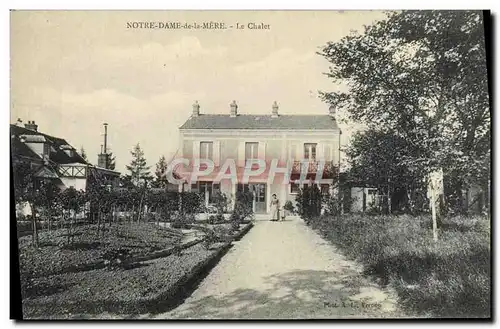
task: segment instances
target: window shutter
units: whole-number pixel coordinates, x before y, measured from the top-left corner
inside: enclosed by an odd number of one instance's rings
[[[214,141],[213,144],[213,158],[215,168],[220,166],[220,141]]]
[[[238,157],[237,166],[240,167],[244,167],[245,165],[245,142],[241,142],[239,143],[238,152]]]
[[[289,158],[293,161],[298,161],[299,159],[297,152],[297,144],[293,143],[290,143],[289,148],[290,146]]]
[[[316,146],[316,157],[318,160],[322,160],[326,159],[324,157],[325,153],[324,150],[325,144],[320,142],[318,142]]]
[[[200,141],[195,140],[194,142],[193,140],[193,150],[192,159],[199,159],[200,157]]]
[[[259,141],[258,146],[258,159],[266,160],[266,142],[264,141]]]
[[[287,159],[286,153],[287,149],[287,145],[285,141],[286,140],[281,140],[281,150],[280,157],[282,161],[286,161]]]

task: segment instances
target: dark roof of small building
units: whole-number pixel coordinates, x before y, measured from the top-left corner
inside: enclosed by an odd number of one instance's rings
[[[33,130],[11,124],[10,127],[12,137],[11,140],[12,152],[16,152],[14,155],[22,156],[38,160],[41,158],[19,139],[21,135],[26,135],[43,136],[47,142],[55,151],[50,153],[49,159],[55,163],[60,164],[77,163],[88,164],[75,149],[70,157],[61,147],[66,148],[68,147],[62,145],[71,145],[64,139],[52,136]]]
[[[336,120],[328,115],[279,115],[277,118],[270,115],[238,115],[235,117],[230,117],[230,115],[216,114],[201,114],[198,116],[192,116],[178,129],[271,129],[294,130],[300,129],[321,130],[326,130],[339,129]]]

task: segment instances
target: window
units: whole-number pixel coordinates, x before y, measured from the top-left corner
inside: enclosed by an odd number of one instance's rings
[[[321,184],[320,186],[321,194],[324,196],[328,196],[330,192],[329,189],[330,191],[330,185],[328,184]]]
[[[291,194],[295,194],[299,192],[300,186],[300,184],[292,182],[290,184],[290,192]]]
[[[74,155],[73,150],[71,149],[67,149],[63,151],[70,157],[73,157]]]
[[[220,184],[206,181],[201,181],[191,185],[191,191],[199,193],[203,196],[203,201],[204,199],[205,195],[208,191],[209,204],[214,202],[214,198],[213,197],[215,192],[220,192]]]
[[[237,186],[237,191],[240,192],[253,192],[253,187],[251,185],[247,184],[242,184],[240,182]]]
[[[206,192],[207,191],[211,192],[211,182],[198,182],[198,188],[199,192],[203,194],[203,196]]]
[[[315,143],[305,143],[304,146],[304,157],[305,159],[314,160],[316,159],[316,148],[317,144]]]
[[[258,157],[258,142],[246,142],[245,145],[245,160],[253,159],[257,159]]]
[[[43,156],[44,158],[48,158],[50,156],[51,146],[49,144],[45,143],[43,145]]]
[[[200,159],[206,159],[213,160],[213,142],[200,142]]]

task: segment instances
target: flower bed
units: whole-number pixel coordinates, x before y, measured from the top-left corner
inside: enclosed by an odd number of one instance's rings
[[[143,253],[139,252],[150,249],[139,249],[116,267],[106,267],[102,266],[97,269],[84,271],[73,271],[48,276],[26,277],[22,279],[24,287],[23,312],[25,318],[73,318],[77,314],[82,314],[86,317],[106,312],[118,314],[135,314],[151,312],[163,312],[182,300],[182,296],[192,290],[191,282],[201,278],[199,273],[208,268],[230,247],[231,241],[238,240],[252,228],[252,223],[240,225],[237,231],[232,230],[231,224],[205,225],[192,225],[194,229],[203,231],[202,229],[214,232],[216,239],[208,239],[206,234],[203,234],[204,243],[199,243],[203,238],[198,238],[157,251]],[[115,251],[130,245],[114,243]],[[153,238],[149,238],[153,241],[160,242]]]
[[[75,228],[74,242],[67,243],[67,229],[40,232],[40,248],[31,247],[31,236],[19,237],[19,252],[21,277],[23,283],[29,278],[40,277],[60,273],[77,271],[97,263],[105,261],[104,256],[108,253],[112,253],[119,250],[126,250],[130,257],[148,254],[157,251],[162,250],[180,243],[183,234],[178,231],[170,229],[160,229],[149,223],[132,223],[128,224],[113,224],[112,228],[106,227],[104,232],[100,233],[98,238],[95,225],[80,226]]]
[[[34,296],[23,300],[23,313],[25,318],[71,318],[83,314],[99,314],[105,312],[121,314],[134,314],[163,312],[175,306],[182,299],[177,297],[186,293],[190,288],[190,282],[199,277],[199,273],[224,254],[230,244],[226,243],[219,243],[208,249],[199,244],[195,245],[176,254],[136,264],[133,268],[122,270],[117,269],[111,270],[105,269],[74,273],[69,273],[36,279],[38,287],[46,287],[40,291],[44,296]]]

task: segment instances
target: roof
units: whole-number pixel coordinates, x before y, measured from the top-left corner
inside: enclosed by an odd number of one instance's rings
[[[40,135],[24,135],[24,134],[20,136],[21,141],[28,142],[41,143],[45,143],[46,141],[45,137]]]
[[[315,130],[334,130],[339,129],[335,119],[328,115],[279,115],[277,118],[270,115],[238,115],[235,117],[230,117],[230,115],[216,114],[201,114],[198,116],[192,116],[178,129],[269,129],[298,130],[302,129]]]
[[[30,149],[27,145],[20,140],[21,135],[22,136],[28,137],[27,140],[40,142],[44,139],[53,149],[55,151],[50,153],[49,159],[55,163],[60,164],[78,163],[85,164],[89,164],[75,150],[70,157],[62,148],[69,148],[65,145],[71,146],[65,139],[52,136],[33,130],[12,124],[10,125],[11,135],[12,150],[15,154],[14,155],[22,156],[32,158],[38,160],[42,158]],[[71,149],[75,149],[72,146]]]

